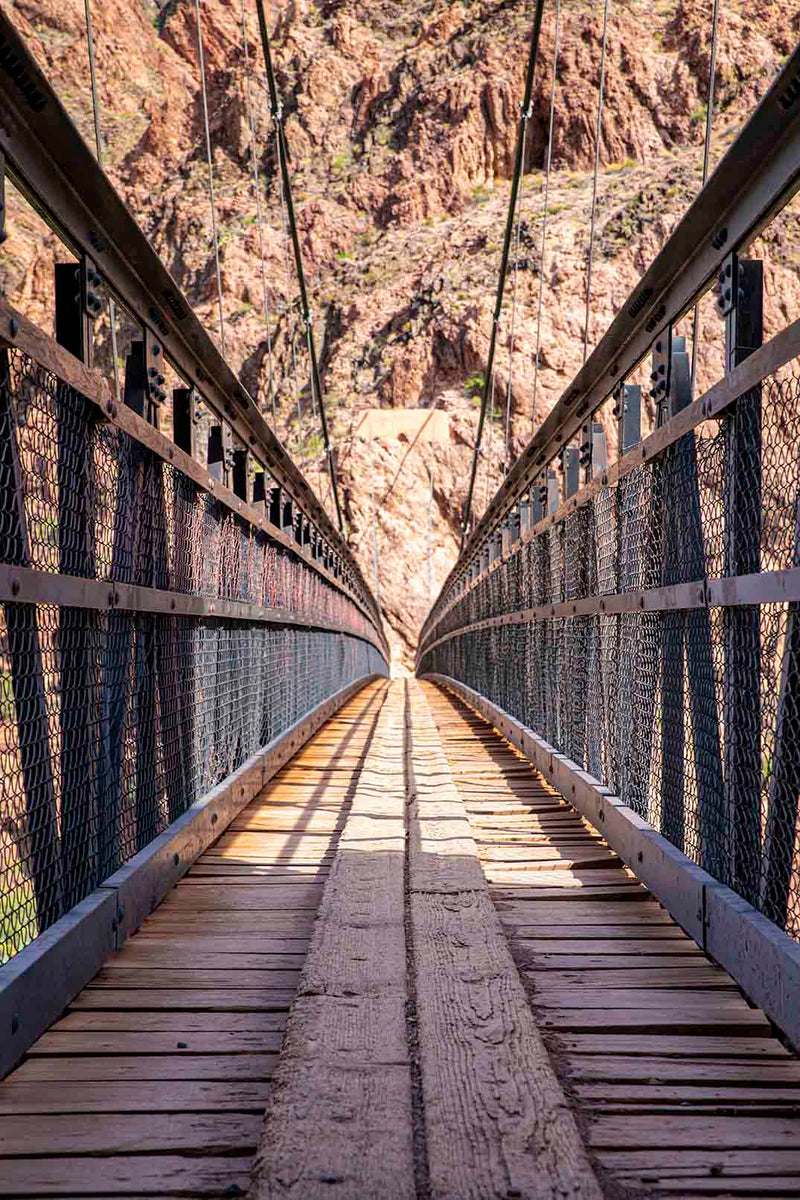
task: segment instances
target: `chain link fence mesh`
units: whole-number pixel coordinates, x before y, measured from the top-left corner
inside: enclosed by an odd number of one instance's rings
[[[614,791],[694,861],[736,891],[792,936],[800,938],[800,846],[797,839],[800,792],[800,615],[798,602],[729,605],[548,617],[541,608],[579,599],[636,593],[665,586],[773,572],[785,573],[800,566],[800,379],[796,363],[742,398],[720,417],[679,438],[655,458],[594,495],[577,510],[522,545],[469,588],[441,599],[427,633],[429,643],[454,635],[421,653],[418,669],[459,679],[513,715]],[[537,607],[540,615],[517,624],[467,628],[494,616]]]
[[[266,744],[345,685],[372,673],[386,674],[385,658],[370,640],[375,629],[353,601],[314,570],[305,559],[237,517],[178,470],[100,417],[96,407],[17,350],[0,354],[0,562],[43,572],[240,601],[285,611],[292,620],[335,622],[347,631],[244,620],[9,602],[0,605],[0,964],[14,955]]]

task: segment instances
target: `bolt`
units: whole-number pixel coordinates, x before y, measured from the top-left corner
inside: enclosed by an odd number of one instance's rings
[[[15,578],[12,580],[11,587],[11,591],[13,596],[17,596],[20,591],[20,585],[19,580]]]
[[[18,322],[16,318],[12,317],[10,320],[9,327],[11,337],[14,338],[16,337],[19,330],[19,326]]]
[[[20,1018],[18,1013],[13,1013],[11,1019],[11,1032],[13,1036],[18,1032],[20,1025]]]
[[[161,350],[160,344],[154,343],[152,347],[152,354],[155,356],[160,355]]]

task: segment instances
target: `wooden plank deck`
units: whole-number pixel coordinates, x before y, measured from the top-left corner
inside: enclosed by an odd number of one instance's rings
[[[339,711],[220,836],[119,954],[114,955],[0,1088],[0,1194],[4,1197],[224,1197],[245,1196],[291,1001],[294,997],[317,910],[385,684],[373,682]]]
[[[0,1196],[144,1200],[243,1196],[383,1200],[591,1197],[791,1197],[800,1195],[800,1061],[779,1043],[766,1019],[678,927],[589,825],[481,717],[432,684],[371,684],[316,735],[208,850],[125,948],[111,959],[0,1087]]]
[[[763,1013],[750,1007],[730,977],[707,958],[624,866],[602,839],[487,722],[450,694],[430,684],[423,684],[455,782],[464,798],[490,892],[554,1062],[610,1196],[630,1187],[634,1195],[786,1197],[800,1196],[800,1061],[780,1044]]]

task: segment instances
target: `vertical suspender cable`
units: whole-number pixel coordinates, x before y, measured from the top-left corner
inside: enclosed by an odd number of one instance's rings
[[[220,347],[223,358],[227,356],[224,329],[224,317],[222,297],[222,287],[217,226],[212,151],[210,135],[209,119],[200,7],[200,0],[195,0],[196,27],[204,122],[204,128],[209,179],[209,189],[217,287],[218,301]]]
[[[604,97],[609,0],[604,0],[604,14],[598,104],[595,145],[593,186],[587,271],[587,282],[583,361],[585,362],[588,355],[589,330],[594,246],[596,219],[596,206]]]
[[[429,479],[428,508],[427,543],[427,579],[428,601],[429,606],[433,603],[432,588],[432,539],[433,519],[432,515],[433,499],[433,455],[431,455],[431,463],[427,464],[427,468]]]
[[[524,98],[522,106],[517,139],[515,167],[503,248],[487,365],[471,468],[467,497],[463,514],[461,540],[461,551],[463,548],[470,520],[480,446],[492,387],[494,361],[499,320],[501,311],[519,187],[527,122],[530,113],[535,63],[538,56],[538,48],[544,4],[544,0],[537,0],[537,5],[531,39]]]
[[[519,250],[521,231],[521,215],[523,183],[525,172],[525,153],[523,150],[522,177],[519,197],[514,244],[512,297],[512,306],[508,345],[509,365],[506,392],[506,405],[504,439],[505,453],[504,474],[509,470],[511,463],[511,412],[513,369],[513,350],[515,333],[517,296],[519,265]]]
[[[719,0],[714,0],[712,23],[712,36],[710,62],[710,73],[708,90],[702,175],[702,186],[706,184],[709,168],[715,86],[716,59],[719,11]],[[694,308],[693,323],[692,351],[691,368],[691,394],[694,395],[697,364],[697,352],[699,333],[699,304]]]
[[[100,124],[99,101],[97,89],[93,31],[91,13],[91,0],[84,0],[86,28],[92,99],[97,162],[100,168],[104,170],[104,157]],[[117,399],[121,398],[118,356],[116,318],[116,306],[113,296],[109,295],[109,314],[113,372],[115,391]]]
[[[263,221],[254,114],[250,73],[249,46],[246,23],[245,0],[241,1],[241,18],[246,90],[246,99],[250,132],[253,181],[257,210],[258,241],[261,265],[262,293],[267,340],[268,366],[268,387],[273,429],[276,425],[273,356],[271,328],[271,307],[267,282],[263,232]]]
[[[553,74],[550,99],[549,124],[542,235],[540,258],[540,269],[537,311],[537,328],[534,364],[534,378],[531,417],[532,428],[536,425],[536,406],[541,338],[541,330],[547,225],[549,206],[549,198],[551,175],[556,85],[560,38],[560,14],[561,0],[557,0],[555,16],[555,32],[553,66]]]
[[[263,0],[256,0],[261,38],[271,104],[275,125],[279,165],[283,182],[289,228],[293,245],[303,318],[306,327],[311,371],[312,389],[318,408],[324,447],[327,459],[339,530],[344,532],[344,524],[336,478],[332,447],[329,438],[321,381],[314,340],[312,317],[310,310],[292,197],[285,132],[272,62]]]

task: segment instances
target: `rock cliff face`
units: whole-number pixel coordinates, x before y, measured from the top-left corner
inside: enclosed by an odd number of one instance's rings
[[[353,543],[371,579],[376,541],[382,603],[399,670],[409,665],[428,602],[428,550],[434,594],[454,561],[488,346],[533,5],[522,0],[274,0],[267,7],[290,147],[294,193],[322,360],[324,388]],[[478,513],[499,484],[504,464],[517,454],[582,362],[588,237],[603,6],[562,0],[547,246],[541,259],[544,168],[555,31],[552,5],[545,18],[526,156],[519,241],[500,330],[495,412],[478,478]],[[228,357],[285,441],[326,495],[317,418],[311,410],[306,353],[283,231],[280,189],[253,2],[237,0],[201,0]],[[699,187],[710,58],[710,0],[611,0],[589,345],[596,342]],[[216,295],[194,9],[191,0],[103,0],[93,11],[107,171],[215,337]],[[713,166],[800,36],[800,16],[791,0],[723,4],[717,65]],[[93,131],[81,0],[5,0],[85,138]],[[54,238],[14,196],[0,282],[10,299],[47,325]],[[787,211],[754,248],[766,259],[767,326],[776,330],[798,312],[797,218]],[[352,432],[364,408],[433,407],[450,414],[448,438],[410,447],[408,437],[359,437]],[[722,332],[709,302],[702,309],[699,383],[705,386],[720,369]],[[262,193],[264,257],[269,309],[265,319],[259,230],[252,171],[255,156]],[[533,407],[539,281],[543,284],[540,364]],[[247,89],[252,97],[255,139],[251,135]]]

